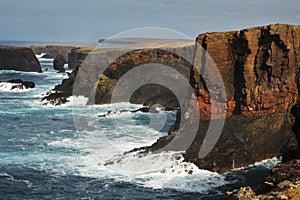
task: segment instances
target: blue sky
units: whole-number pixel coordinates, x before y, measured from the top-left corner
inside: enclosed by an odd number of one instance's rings
[[[19,40],[42,41],[96,41],[100,38],[105,38],[122,31],[134,28],[152,26],[174,29],[195,38],[200,33],[208,31],[224,31],[274,23],[281,23],[300,24],[300,0],[249,0],[245,1],[241,0],[172,0],[109,0],[105,1],[93,0],[0,0],[0,40]]]

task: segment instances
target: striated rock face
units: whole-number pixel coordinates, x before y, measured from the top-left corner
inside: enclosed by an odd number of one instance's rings
[[[30,48],[20,47],[0,47],[0,70],[12,70],[30,72],[42,72],[41,67],[38,61],[33,52]]]
[[[88,97],[92,94],[84,93],[92,89],[95,93],[95,103],[109,103],[112,90],[120,78],[128,71],[141,64],[155,62],[170,65],[188,77],[196,95],[192,100],[184,103],[190,110],[183,116],[192,116],[197,104],[200,110],[201,119],[191,119],[189,123],[200,123],[196,130],[190,130],[198,133],[184,155],[186,161],[193,162],[200,168],[221,172],[225,172],[233,168],[246,166],[255,162],[281,155],[292,146],[296,145],[300,138],[299,125],[300,119],[299,115],[300,61],[300,26],[277,24],[235,31],[218,33],[208,33],[200,34],[196,40],[196,51],[192,67],[183,59],[170,54],[166,51],[157,48],[136,50],[124,55],[113,61],[101,75],[97,74],[96,68],[81,68],[85,73],[80,77],[82,94]],[[211,118],[211,110],[212,100],[217,104],[223,102],[227,103],[225,124],[218,142],[209,154],[201,160],[198,155],[210,122],[220,120],[219,118]],[[147,103],[151,104],[159,103],[171,108],[178,106],[175,102],[171,92],[164,88],[151,85],[150,89],[138,90],[132,95],[131,102],[136,103]],[[79,61],[84,59],[91,49],[76,49],[71,52],[72,61],[75,68],[69,79],[65,80],[61,85],[56,87],[58,93],[45,97],[54,100],[60,97],[64,101],[71,93],[77,72],[81,65]],[[215,94],[210,94],[207,85],[194,68],[200,69],[202,76],[206,76],[209,69],[208,54],[214,61],[222,76],[226,92],[226,100]],[[176,123],[170,130],[168,136],[159,139],[148,150],[155,151],[160,149],[170,142],[176,135],[180,135],[180,112],[178,112]],[[181,127],[189,129],[190,124],[186,123]],[[203,47],[207,52],[203,51],[199,46]]]
[[[210,120],[220,120],[211,118],[211,97],[203,81],[196,72],[193,80],[198,100],[193,103],[198,103],[201,113],[201,119],[197,134],[191,146],[186,152],[185,157],[187,161],[194,162],[198,167],[219,172],[225,172],[236,167],[243,167],[258,161],[280,155],[290,147],[297,144],[292,128],[300,130],[290,110],[298,103],[300,48],[300,26],[278,24],[222,33],[207,33],[199,35],[196,41],[196,45],[201,45],[215,62],[222,76],[226,91],[227,101],[227,115],[222,133],[215,147],[204,159],[199,158],[198,154]],[[207,65],[204,54],[199,47],[194,60],[194,66],[203,69]],[[169,136],[159,139],[157,143],[153,145],[152,149],[159,149],[171,140],[176,133],[171,132]],[[298,116],[299,109],[294,109],[294,116]]]

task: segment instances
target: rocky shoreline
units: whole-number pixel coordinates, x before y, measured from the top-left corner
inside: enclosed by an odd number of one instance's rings
[[[71,53],[75,67],[69,78],[65,80],[55,88],[56,93],[53,93],[43,99],[58,104],[64,103],[68,97],[72,95],[73,87],[78,70],[84,71],[80,78],[81,82],[78,94],[91,98],[89,91],[94,91],[94,101],[99,104],[109,103],[113,88],[121,76],[131,69],[144,63],[154,62],[166,64],[180,71],[185,77],[189,77],[190,83],[193,87],[196,95],[191,102],[185,102],[189,106],[187,115],[193,116],[193,107],[199,106],[201,118],[196,137],[184,156],[186,161],[193,162],[200,168],[223,173],[233,168],[240,168],[268,158],[279,157],[292,147],[297,146],[298,132],[298,115],[291,111],[297,108],[299,96],[299,77],[300,46],[298,42],[300,37],[300,26],[281,24],[270,25],[246,29],[238,31],[206,33],[199,35],[196,40],[196,52],[194,58],[194,67],[202,69],[208,64],[202,51],[197,45],[202,46],[210,56],[216,64],[222,76],[226,91],[226,117],[221,136],[212,151],[204,158],[199,158],[198,153],[210,122],[221,119],[211,119],[211,110],[212,100],[203,79],[197,73],[184,59],[175,56],[162,48],[153,48],[132,51],[114,60],[100,76],[96,73],[96,68],[82,67],[82,61],[93,50],[89,48],[81,48],[73,49]],[[177,106],[175,97],[171,95],[168,91],[154,85],[143,88],[133,94],[131,103],[142,103],[148,106],[158,103],[167,107],[173,107]],[[161,138],[148,149],[152,151],[159,150],[171,141],[182,130],[178,130],[180,119],[175,124],[171,129],[168,136]],[[186,45],[172,51],[186,50],[194,47]],[[214,102],[222,104],[223,99],[215,98]],[[106,57],[115,53],[113,51],[105,53]],[[189,127],[189,123],[182,126]],[[151,98],[146,99],[149,93]],[[92,54],[98,54],[94,50]],[[199,123],[196,119],[193,123]]]
[[[200,168],[224,174],[234,168],[244,167],[261,160],[283,156],[283,162],[272,169],[271,175],[265,178],[263,185],[255,191],[249,187],[245,187],[226,193],[222,199],[296,199],[300,194],[300,154],[298,150],[300,139],[300,39],[300,26],[283,24],[273,24],[269,25],[229,32],[217,32],[200,34],[194,44],[187,43],[178,47],[163,45],[146,49],[140,48],[129,52],[112,61],[101,75],[96,73],[98,69],[94,67],[89,68],[82,63],[88,54],[99,54],[90,47],[32,47],[35,53],[47,53],[47,57],[55,58],[55,66],[60,72],[64,72],[63,65],[67,62],[70,68],[74,69],[68,78],[64,80],[42,99],[48,103],[59,105],[67,102],[67,98],[73,95],[73,87],[80,70],[84,72],[80,74],[81,87],[78,94],[90,98],[89,104],[102,104],[111,102],[111,97],[114,87],[123,75],[133,68],[146,63],[159,63],[167,65],[180,72],[188,79],[193,88],[195,95],[184,104],[187,113],[182,113],[182,107],[177,114],[177,119],[167,136],[160,138],[151,146],[142,149],[155,152],[160,150],[182,132],[182,127],[188,129],[191,124],[199,123],[195,130],[189,130],[197,133],[191,144],[184,155],[185,161],[192,162]],[[41,72],[41,68],[31,49],[27,48],[0,47],[0,69],[9,69]],[[173,93],[167,88],[152,84],[138,89],[131,97],[130,102],[142,104],[148,106],[159,104],[168,109],[176,109],[180,106]],[[220,105],[219,110],[226,109],[225,123],[220,137],[217,143],[206,157],[200,158],[198,154],[202,145],[210,123],[223,119],[212,117],[212,103]],[[207,88],[207,84],[195,69],[203,69],[201,76],[206,75],[208,55],[212,58],[221,74],[226,91],[226,99],[222,99],[218,94],[212,94]],[[196,47],[192,65],[183,58],[171,52],[192,52]],[[201,120],[192,118],[180,128],[180,115],[193,116],[200,110]],[[114,58],[117,52],[106,50],[105,56]],[[21,58],[16,60],[6,58],[9,53],[9,58]],[[1,58],[6,55],[5,61]],[[97,62],[92,64],[97,67]],[[23,65],[20,69],[20,61]]]
[[[283,158],[282,163],[274,167],[271,171],[271,175],[265,177],[262,184],[259,188],[255,190],[248,186],[226,192],[222,198],[222,200],[250,200],[254,199],[259,200],[288,199],[295,200],[299,199],[300,195],[300,153],[299,149],[294,149],[287,153]]]

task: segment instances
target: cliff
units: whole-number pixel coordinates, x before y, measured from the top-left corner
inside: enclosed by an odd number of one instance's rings
[[[193,116],[199,106],[201,118],[192,118],[188,122],[181,122],[181,112],[178,112],[176,122],[167,136],[160,139],[147,150],[154,151],[162,149],[176,136],[181,134],[183,129],[197,133],[184,155],[186,161],[195,163],[199,168],[220,172],[225,172],[233,168],[246,166],[257,161],[281,155],[291,147],[298,145],[296,140],[300,141],[299,114],[299,99],[300,37],[300,26],[280,24],[275,24],[236,31],[208,33],[200,34],[196,40],[196,49],[192,66],[184,59],[173,54],[165,48],[138,49],[125,54],[112,61],[106,70],[99,75],[96,68],[99,63],[93,63],[91,68],[81,66],[81,61],[92,49],[78,49],[73,51],[76,69],[72,73],[69,79],[65,80],[55,89],[59,92],[44,98],[58,104],[66,101],[66,97],[71,95],[74,83],[78,70],[85,71],[79,78],[81,88],[77,88],[80,94],[90,97],[90,102],[101,103],[110,103],[111,94],[115,85],[125,73],[137,66],[146,63],[161,63],[169,65],[187,77],[196,95],[192,100],[185,103],[181,110],[188,110],[183,116]],[[138,89],[129,100],[134,103],[143,103],[147,105],[158,103],[170,108],[178,107],[175,96],[165,88],[155,85],[150,85]],[[198,156],[202,143],[205,143],[204,139],[210,124],[222,119],[212,116],[212,103],[223,105],[218,109],[226,109],[225,123],[217,143],[207,156],[202,159]],[[226,99],[221,98],[219,94],[210,93],[204,80],[195,69],[199,68],[203,77],[209,70],[208,55],[213,59],[222,77],[226,93]],[[179,52],[194,47],[190,46],[182,46],[174,49]],[[200,124],[192,129],[190,124]],[[115,54],[110,50],[106,55]],[[93,91],[92,95],[87,91]]]
[[[186,160],[194,163],[201,168],[219,172],[225,172],[233,168],[243,167],[258,161],[280,155],[292,146],[297,145],[296,139],[299,140],[299,118],[294,116],[299,116],[298,102],[299,96],[300,26],[296,26],[281,24],[272,25],[221,33],[205,33],[198,36],[195,45],[201,45],[215,62],[222,76],[226,91],[227,102],[226,118],[222,133],[216,145],[205,158],[199,158],[198,154],[209,124],[218,119],[211,119],[211,106],[212,100],[203,80],[196,74],[191,82],[195,82],[195,90],[198,100],[193,102],[198,104],[201,112],[201,119],[197,134],[192,144],[185,153]],[[194,65],[202,69],[207,63],[200,48],[195,55]],[[160,149],[170,141],[176,134],[170,132],[169,136],[158,140],[151,149]],[[223,99],[213,99],[221,102]],[[296,110],[292,115],[291,110]],[[298,131],[293,133],[292,129]]]
[[[42,72],[39,62],[30,48],[22,47],[0,47],[0,70],[12,70],[30,72]]]

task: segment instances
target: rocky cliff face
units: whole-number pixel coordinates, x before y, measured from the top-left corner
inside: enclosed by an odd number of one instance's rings
[[[296,140],[300,141],[299,115],[300,61],[300,26],[277,24],[235,31],[218,33],[208,33],[200,34],[196,40],[196,52],[194,58],[194,66],[191,66],[181,58],[177,58],[160,49],[137,50],[124,55],[115,60],[100,77],[92,70],[86,70],[85,75],[80,77],[83,87],[82,94],[86,96],[84,88],[95,91],[95,103],[108,103],[114,86],[121,76],[134,67],[147,62],[162,62],[179,69],[181,73],[190,77],[190,83],[194,89],[196,95],[193,100],[185,103],[191,108],[199,106],[201,117],[200,121],[195,121],[190,123],[200,123],[196,130],[197,134],[184,156],[186,160],[195,163],[198,167],[219,172],[225,172],[236,167],[243,167],[258,161],[280,155],[292,146],[297,145]],[[209,154],[204,158],[199,158],[198,154],[210,122],[221,119],[211,117],[212,96],[217,94],[210,94],[204,81],[195,70],[195,68],[203,69],[208,65],[206,52],[210,55],[219,70],[224,82],[226,93],[226,99],[215,98],[216,103],[224,101],[227,105],[225,124],[218,142]],[[89,53],[87,49],[73,51],[76,68],[68,80],[64,80],[63,84],[57,87],[58,93],[45,98],[53,99],[64,98],[71,94],[72,89],[77,72],[80,67],[80,61]],[[161,138],[148,149],[152,151],[159,150],[167,144],[183,130],[179,130],[180,116],[169,132],[169,136]],[[153,91],[149,105],[158,102],[164,105],[174,99],[168,92],[155,86],[151,86],[149,91]],[[131,100],[135,103],[145,103],[146,99],[143,95],[148,96],[149,92],[140,92],[145,90],[136,91]],[[183,115],[192,115],[195,110],[191,109]],[[184,128],[189,128],[189,124],[183,124]],[[177,106],[176,102],[168,106]],[[205,52],[199,46],[205,48]],[[206,74],[204,70],[202,76]]]
[[[30,48],[20,47],[0,47],[0,70],[14,70],[18,71],[35,72],[42,72],[41,69],[39,62]]]
[[[84,47],[77,47],[79,48],[75,48],[70,51],[68,55],[68,64],[69,68],[74,69],[77,67],[79,63],[83,61],[86,57],[93,49],[92,47],[88,47],[82,48]]]
[[[203,159],[197,156],[207,130],[209,121],[219,119],[211,119],[211,99],[203,81],[199,76],[194,76],[195,88],[201,113],[200,125],[195,139],[185,155],[186,160],[194,163],[201,168],[220,172],[224,172],[236,167],[242,167],[258,161],[280,155],[290,147],[297,144],[292,128],[299,130],[291,111],[298,102],[300,49],[300,26],[278,24],[236,31],[221,33],[207,33],[199,35],[196,41],[196,45],[201,45],[215,62],[222,76],[226,90],[227,102],[227,115],[222,134],[213,150]],[[195,56],[195,66],[200,65],[200,69],[207,64],[204,59],[203,53],[198,51]],[[156,150],[173,138],[169,136],[160,140],[152,147]],[[299,113],[299,109],[294,112]]]

